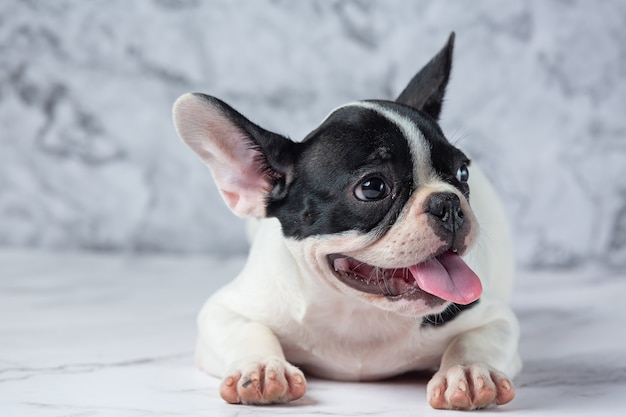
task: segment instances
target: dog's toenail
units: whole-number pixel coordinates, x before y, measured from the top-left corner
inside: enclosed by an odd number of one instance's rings
[[[478,378],[477,380],[477,384],[476,384],[478,389],[482,389],[484,387],[485,383],[483,379],[482,378]]]

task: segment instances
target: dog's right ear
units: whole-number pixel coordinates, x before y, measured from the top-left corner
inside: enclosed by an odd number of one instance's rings
[[[413,78],[404,90],[396,100],[396,102],[407,105],[428,114],[438,121],[442,106],[446,87],[448,83],[451,70],[453,50],[455,35],[452,31],[446,44]]]
[[[239,216],[265,217],[267,200],[271,197],[275,197],[284,191],[293,166],[291,149],[297,144],[287,138],[260,128],[221,100],[199,93],[190,93],[182,96],[175,102],[173,110],[174,122],[179,136],[192,150],[198,154],[211,171],[223,198],[231,210]]]

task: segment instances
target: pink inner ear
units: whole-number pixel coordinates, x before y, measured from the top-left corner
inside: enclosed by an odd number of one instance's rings
[[[261,168],[257,158],[254,157],[255,151],[246,146],[245,152],[251,154],[244,157],[247,163],[239,165],[240,159],[236,158],[228,160],[229,156],[225,156],[217,161],[208,164],[212,172],[219,189],[225,201],[231,210],[240,217],[252,216],[253,217],[265,217],[265,198],[270,188],[270,184],[267,178],[261,172]]]
[[[262,172],[258,156],[258,151],[250,146],[250,140],[245,132],[224,115],[223,111],[204,100],[191,94],[186,94],[178,99],[174,106],[174,119],[179,135],[190,148],[195,151],[211,170],[217,185],[226,203],[235,214],[242,217],[246,216],[265,217],[265,199],[268,191],[271,187],[269,180]]]
[[[222,195],[227,204],[230,208],[236,207],[240,199],[239,195],[235,193],[222,190]]]

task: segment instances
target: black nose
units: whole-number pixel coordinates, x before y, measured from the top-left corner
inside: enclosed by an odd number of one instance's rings
[[[462,228],[465,219],[464,213],[461,207],[461,203],[459,198],[456,194],[449,192],[441,192],[439,193],[433,193],[426,202],[425,211],[433,216],[438,220],[440,227],[450,232],[455,232]]]

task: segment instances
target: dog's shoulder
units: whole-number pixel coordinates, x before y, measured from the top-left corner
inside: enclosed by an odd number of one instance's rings
[[[272,327],[283,324],[287,321],[302,315],[305,302],[305,297],[301,273],[298,266],[288,248],[283,237],[280,224],[275,218],[255,220],[248,224],[248,235],[251,240],[251,248],[245,265],[236,278],[217,291],[209,300],[208,305],[217,303],[244,317],[263,323]]]

